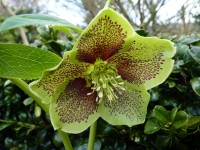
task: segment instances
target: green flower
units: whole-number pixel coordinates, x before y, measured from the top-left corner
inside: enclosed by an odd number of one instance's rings
[[[169,76],[173,66],[172,58],[175,52],[173,43],[167,40],[162,40],[155,37],[142,37],[137,34],[126,19],[110,8],[105,8],[100,12],[84,31],[71,51],[65,53],[62,62],[54,68],[45,72],[42,79],[34,82],[30,85],[31,90],[40,97],[42,98],[44,103],[49,103],[50,107],[49,110],[52,123],[55,129],[61,128],[63,131],[71,133],[79,133],[86,129],[100,117],[113,125],[126,125],[131,126],[143,123],[145,120],[147,107],[150,97],[147,90],[160,84]]]

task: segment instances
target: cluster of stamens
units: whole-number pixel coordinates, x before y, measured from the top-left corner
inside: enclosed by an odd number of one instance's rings
[[[97,95],[96,101],[99,103],[104,99],[107,97],[107,99],[110,103],[115,100],[119,98],[117,97],[122,94],[123,91],[125,91],[125,89],[123,86],[124,82],[122,80],[120,75],[117,75],[117,72],[115,68],[116,67],[111,64],[107,64],[106,62],[102,62],[104,63],[99,63],[93,67],[95,68],[91,74],[91,79],[92,85],[91,89],[94,90],[90,93],[87,94],[90,95],[96,91],[98,96]]]

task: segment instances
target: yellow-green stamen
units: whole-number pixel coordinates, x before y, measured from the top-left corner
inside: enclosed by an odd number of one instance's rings
[[[96,91],[97,92],[97,96],[96,101],[100,103],[103,100],[101,99],[108,100],[110,103],[118,98],[118,95],[122,94],[122,93],[125,89],[123,86],[124,82],[122,81],[121,76],[118,75],[117,72],[115,65],[113,64],[108,63],[99,59],[95,62],[93,69],[90,73],[90,77],[89,79],[91,82],[91,86],[93,91],[90,93],[87,94],[90,95],[94,92]]]

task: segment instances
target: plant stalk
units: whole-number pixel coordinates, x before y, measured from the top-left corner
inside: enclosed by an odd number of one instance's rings
[[[95,138],[96,134],[97,122],[96,120],[90,127],[89,139],[88,146],[88,150],[94,150]]]
[[[104,8],[108,8],[112,0],[107,0],[106,4],[105,4]]]
[[[15,11],[10,7],[7,5],[2,1],[3,8],[4,6],[6,8],[10,15],[15,16],[16,16],[16,14],[19,10],[20,12],[20,8],[22,7],[22,0],[21,2],[20,0],[21,4],[18,9],[15,10]],[[28,39],[26,35],[25,30],[21,27],[19,27],[19,31],[23,44],[28,45],[29,45]]]
[[[65,149],[66,150],[73,150],[73,148],[70,140],[68,134],[64,132],[59,129],[58,128],[58,132],[63,142]]]
[[[39,98],[41,97],[39,97],[33,93],[32,92],[29,88],[28,84],[22,80],[18,78],[10,78],[9,80],[13,81],[11,82],[15,84],[27,94],[34,100],[35,100],[38,105],[49,115],[49,105],[47,104],[42,103],[42,100]],[[67,133],[64,132],[59,129],[58,128],[58,132],[63,142],[64,146],[66,150],[73,150],[70,140]]]
[[[28,84],[22,80],[18,78],[12,78],[8,79],[10,80],[20,88],[34,100],[35,100],[40,107],[48,114],[49,114],[49,105],[42,103],[42,100],[39,98],[41,97],[39,97],[33,93],[32,92],[29,88]]]

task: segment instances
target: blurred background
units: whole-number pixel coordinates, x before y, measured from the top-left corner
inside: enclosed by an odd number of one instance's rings
[[[200,0],[113,0],[112,7],[120,13],[132,24],[134,28],[141,28],[149,31],[153,35],[157,35],[160,33],[170,35],[180,35],[194,33],[198,33],[200,30]],[[14,14],[35,13],[37,12],[50,14],[61,17],[72,23],[81,27],[81,28],[85,28],[87,25],[105,5],[106,0],[2,0],[2,4],[4,4],[0,6],[0,16],[2,21],[6,17],[10,16]]]
[[[174,41],[178,53],[174,56],[175,64],[173,70],[168,79],[162,84],[148,91],[151,95],[146,122],[140,125],[134,126],[130,128],[126,126],[112,126],[101,119],[98,119],[97,133],[95,145],[95,150],[162,150],[167,149],[196,150],[200,150],[200,56],[200,0],[113,0],[111,7],[123,15],[132,25],[140,36],[156,36]],[[6,79],[0,78],[0,150],[64,150],[62,142],[57,132],[52,129],[49,117],[37,104],[15,85]],[[31,13],[38,13],[49,14],[63,18],[77,26],[84,29],[100,10],[104,7],[106,0],[0,0],[0,23],[10,16]],[[0,42],[7,43],[21,43],[53,52],[60,56],[66,51],[71,50],[76,40],[79,35],[72,32],[74,36],[65,34],[47,26],[28,26],[18,29],[13,29],[6,31],[0,33]],[[75,150],[83,150],[87,149],[89,130],[79,134],[71,134],[70,137]],[[160,109],[165,111],[161,115],[157,117],[154,113],[156,105],[160,105]],[[167,126],[162,124],[162,120],[158,119],[162,118],[167,122]],[[176,116],[174,121],[170,119],[169,115]],[[175,128],[173,124],[178,124],[179,126]],[[29,83],[32,81],[25,81]]]

